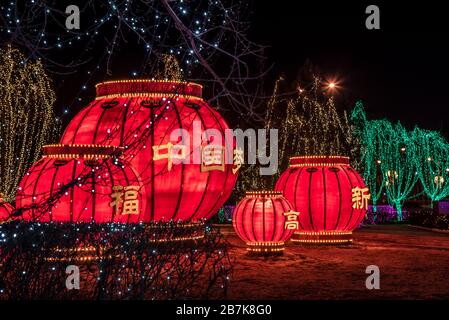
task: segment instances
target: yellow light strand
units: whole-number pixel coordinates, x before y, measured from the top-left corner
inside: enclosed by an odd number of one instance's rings
[[[0,191],[4,193],[6,201],[12,201],[15,197],[17,187],[29,166],[39,158],[43,144],[54,140],[59,131],[59,124],[55,120],[52,107],[56,98],[51,86],[51,81],[40,62],[34,62],[28,59],[18,50],[8,45],[0,50],[0,176]]]

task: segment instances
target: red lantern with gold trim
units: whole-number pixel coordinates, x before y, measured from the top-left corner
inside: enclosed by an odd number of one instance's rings
[[[340,156],[299,156],[301,157],[291,157],[289,167],[280,177],[275,186],[275,190],[284,192],[285,197],[291,202],[296,211],[300,212],[298,230],[291,239],[303,243],[325,243],[332,244],[347,243],[352,241],[352,231],[359,226],[365,215],[370,197],[369,192],[362,178],[349,164],[349,158]]]
[[[99,223],[114,222],[127,223],[145,221],[150,221],[145,215],[146,200],[145,195],[145,188],[135,170],[120,158],[120,148],[108,146],[88,145],[51,145],[43,147],[44,157],[30,168],[21,182],[17,191],[16,204],[17,209],[22,212],[22,219],[43,222],[53,221],[64,222],[94,222]]]
[[[0,192],[0,224],[5,223],[11,220],[12,219],[11,215],[14,210],[14,209],[11,204],[8,203],[3,200],[3,196]]]
[[[257,191],[255,192],[247,192],[246,195],[235,208],[233,214],[233,226],[237,234],[247,245],[247,249],[250,253],[263,254],[278,254],[283,252],[285,242],[290,238],[297,226],[297,212],[293,211],[293,208],[287,199],[283,197],[282,192],[266,191]]]
[[[97,97],[70,122],[63,135],[61,144],[95,144],[121,146],[125,148],[124,155],[138,172],[146,188],[147,207],[144,214],[152,221],[196,221],[209,218],[218,211],[230,195],[235,184],[240,164],[234,163],[233,138],[226,139],[225,131],[229,128],[224,119],[202,99],[202,88],[199,84],[171,81],[131,80],[102,82],[96,86]]]

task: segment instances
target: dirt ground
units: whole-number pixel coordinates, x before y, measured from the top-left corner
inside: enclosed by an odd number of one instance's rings
[[[230,284],[229,299],[449,299],[449,235],[420,229],[405,225],[365,226],[354,233],[354,244],[346,247],[305,247],[289,242],[283,256],[268,258],[247,257],[244,243],[229,229],[223,230],[231,244],[231,256],[235,259],[233,276]],[[366,290],[365,281],[368,276],[365,272],[368,265],[377,265],[380,269],[380,290]]]

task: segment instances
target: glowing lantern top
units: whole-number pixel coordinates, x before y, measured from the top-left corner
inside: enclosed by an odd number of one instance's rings
[[[170,81],[140,80],[124,80],[100,83],[96,86],[97,98],[72,119],[61,139],[62,144],[97,144],[125,147],[124,156],[138,172],[147,190],[146,196],[148,204],[145,215],[152,221],[194,221],[213,216],[224,203],[231,193],[236,180],[239,164],[234,163],[233,140],[224,138],[229,128],[224,119],[202,99],[202,86],[193,83]]]
[[[14,210],[12,206],[8,203],[3,200],[3,196],[0,192],[0,224],[6,222],[10,220],[11,216],[11,214],[13,211]]]
[[[357,227],[363,219],[366,212],[370,195],[362,178],[349,164],[349,158],[340,156],[304,156],[291,158],[289,167],[280,177],[276,184],[275,190],[283,191],[286,198],[289,199],[296,211],[300,212],[299,225],[299,231],[320,232],[351,231]]]
[[[298,213],[294,211],[290,203],[282,194],[282,192],[266,191],[256,191],[254,192],[247,192],[245,197],[241,201],[234,210],[233,217],[233,225],[238,236],[250,246],[250,251],[265,251],[276,250],[283,247],[285,241],[289,239],[297,227],[297,219]]]
[[[17,192],[16,205],[18,210],[22,212],[22,219],[45,222],[49,221],[72,222],[118,222],[125,223],[149,220],[144,216],[145,206],[145,190],[140,181],[138,174],[125,162],[120,159],[120,148],[108,146],[86,145],[50,145],[44,147],[44,157],[30,168],[20,184]]]

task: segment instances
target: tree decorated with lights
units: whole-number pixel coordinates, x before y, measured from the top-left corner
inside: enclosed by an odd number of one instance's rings
[[[416,150],[419,146],[415,145],[413,138],[407,130],[398,122],[393,128],[392,132],[379,131],[380,137],[380,146],[381,150],[380,157],[381,162],[380,164],[381,170],[386,179],[385,186],[386,195],[390,203],[396,208],[398,221],[402,221],[402,210],[403,204],[406,200],[414,197],[412,191],[418,179],[415,163]]]
[[[358,102],[352,113],[351,119],[354,124],[354,135],[360,140],[361,146],[361,167],[365,181],[370,190],[373,203],[373,211],[376,211],[375,207],[384,190],[390,204],[394,206],[397,211],[398,221],[402,220],[402,208],[405,201],[416,196],[412,194],[413,189],[416,184],[418,177],[415,158],[416,160],[417,150],[421,147],[416,142],[413,135],[409,132],[398,122],[395,126],[386,120],[367,120],[362,102]]]
[[[381,199],[383,190],[385,186],[385,175],[380,172],[381,154],[381,139],[380,132],[388,133],[392,134],[393,130],[390,122],[386,120],[367,120],[366,114],[362,102],[358,101],[351,114],[351,121],[353,124],[353,129],[352,134],[360,143],[360,155],[359,166],[364,180],[370,191],[373,210],[375,213],[377,210],[377,202]]]
[[[51,82],[42,65],[39,61],[35,62],[29,60],[18,50],[7,46],[0,50],[0,152],[0,191],[4,193],[5,199],[10,201],[14,198],[18,183],[28,168],[40,156],[42,144],[52,141],[59,130],[54,116],[52,107],[56,97],[51,87]]]
[[[180,66],[178,61],[174,55],[165,54],[163,55],[162,56],[160,69],[156,71],[156,74],[155,79],[162,80],[164,80],[183,81],[184,77]]]
[[[416,155],[414,159],[417,173],[425,194],[430,198],[432,202],[441,200],[449,195],[449,146],[445,138],[443,137],[437,132],[415,128],[412,133],[416,148]]]
[[[264,129],[279,129],[278,152],[278,172],[272,176],[260,176],[259,171],[260,165],[247,165],[242,169],[242,173],[236,186],[236,193],[241,199],[247,190],[266,189],[273,188],[281,172],[288,167],[290,157],[297,155],[344,155],[353,156],[358,148],[357,141],[353,139],[349,122],[346,112],[338,113],[331,90],[336,90],[335,85],[325,84],[322,78],[309,72],[308,74],[312,80],[309,84],[302,87],[295,85],[294,91],[284,92],[284,90],[289,90],[289,86],[285,84],[285,79],[282,75],[276,80],[272,94],[267,103],[264,125]]]
[[[287,167],[290,156],[299,155],[352,155],[353,141],[350,132],[350,127],[346,112],[339,113],[335,105],[334,99],[329,90],[333,90],[334,86],[330,87],[329,84],[323,91],[323,81],[319,76],[314,76],[311,84],[309,84],[310,89],[306,90],[307,86],[303,89],[298,87],[296,94],[293,98],[285,99],[278,99],[275,91],[268,107],[267,116],[267,128],[279,128],[280,132],[279,145],[279,155],[280,163],[279,168],[281,171]],[[279,112],[283,112],[285,116],[279,116]],[[277,122],[273,119],[281,119]]]

